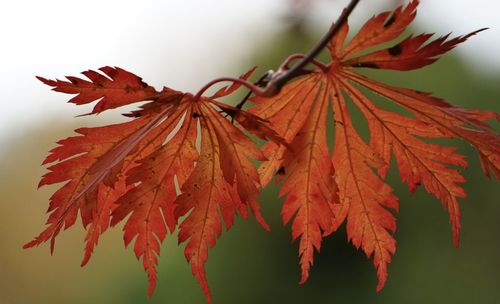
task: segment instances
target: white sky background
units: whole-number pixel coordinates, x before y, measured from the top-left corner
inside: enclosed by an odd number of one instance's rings
[[[50,78],[62,78],[66,75],[77,75],[85,69],[96,69],[105,65],[120,66],[144,78],[146,82],[158,88],[167,85],[176,89],[194,91],[224,70],[226,75],[238,75],[242,70],[240,61],[253,52],[255,45],[283,29],[283,18],[288,0],[192,0],[172,1],[88,0],[84,1],[54,0],[11,0],[2,2],[0,9],[0,152],[4,141],[29,127],[38,125],[45,120],[66,120],[76,115],[88,112],[90,108],[80,107],[64,103],[70,95],[51,92],[48,88],[37,81],[34,76],[41,75]],[[416,22],[426,31],[444,34],[453,31],[457,36],[484,27],[490,27],[490,31],[485,32],[459,47],[457,52],[466,56],[471,64],[498,74],[500,70],[500,27],[500,2],[491,0],[422,0]],[[335,19],[348,0],[320,0],[311,15],[317,26],[326,30],[330,21]],[[393,0],[362,1],[352,18],[356,26],[370,16],[401,2]]]

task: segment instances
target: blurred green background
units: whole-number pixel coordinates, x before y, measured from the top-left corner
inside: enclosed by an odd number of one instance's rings
[[[371,260],[348,243],[343,229],[324,240],[321,253],[316,255],[309,282],[298,286],[299,273],[297,243],[291,243],[290,226],[283,226],[279,216],[282,199],[278,198],[278,187],[272,184],[263,191],[260,199],[265,217],[271,225],[272,232],[264,232],[252,218],[248,221],[238,219],[230,232],[222,235],[214,249],[210,251],[207,266],[208,279],[215,303],[488,303],[498,303],[500,296],[500,194],[498,181],[487,179],[482,172],[476,154],[470,146],[462,142],[454,141],[471,165],[463,173],[468,182],[465,186],[469,198],[461,201],[463,216],[460,248],[454,248],[447,214],[438,201],[422,189],[411,195],[400,181],[396,170],[392,170],[389,179],[400,199],[400,212],[397,216],[397,252],[389,269],[389,277],[385,288],[379,293],[375,293],[376,275]],[[79,267],[82,256],[84,233],[79,226],[62,233],[57,242],[55,254],[51,257],[47,246],[25,251],[20,247],[42,229],[48,198],[57,187],[47,187],[36,191],[37,180],[46,171],[38,165],[56,140],[68,136],[83,120],[64,120],[59,124],[37,125],[14,136],[0,149],[0,192],[3,196],[0,209],[0,303],[204,303],[204,297],[183,256],[183,247],[178,247],[175,236],[170,236],[162,248],[156,292],[151,300],[146,300],[147,284],[146,275],[130,249],[124,250],[120,228],[109,231],[103,236],[90,263],[83,269]],[[445,57],[433,66],[414,72],[378,72],[372,74],[379,80],[430,92],[460,106],[500,112],[500,75],[483,75],[467,68],[460,58],[452,54]],[[274,68],[291,53],[307,51],[319,37],[297,21],[277,36],[255,48],[259,51],[242,63],[242,68],[256,64],[262,72]],[[499,130],[499,123],[494,123],[494,129]]]

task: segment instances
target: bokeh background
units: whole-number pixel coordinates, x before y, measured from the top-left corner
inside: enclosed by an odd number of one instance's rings
[[[34,75],[56,78],[107,65],[119,66],[140,75],[149,83],[160,89],[164,84],[180,90],[194,91],[212,78],[223,75],[237,75],[257,64],[260,72],[273,69],[291,53],[308,51],[348,1],[332,0],[305,1],[277,0],[232,1],[228,0],[142,1],[103,1],[21,0],[2,3],[0,16],[0,303],[204,303],[204,298],[183,256],[183,248],[177,246],[175,236],[169,237],[162,247],[157,288],[152,300],[146,300],[147,280],[141,265],[135,258],[131,249],[124,249],[119,226],[103,236],[89,265],[80,269],[84,233],[78,225],[59,236],[54,256],[50,256],[47,246],[25,251],[20,247],[43,228],[48,199],[55,187],[36,189],[37,181],[46,170],[39,165],[56,140],[69,136],[76,127],[98,125],[120,120],[119,112],[96,117],[72,118],[90,109],[63,103],[69,97],[54,93],[35,80]],[[237,220],[232,230],[222,235],[215,249],[210,251],[207,272],[215,303],[497,303],[500,296],[500,194],[498,181],[488,180],[482,173],[476,156],[469,145],[453,141],[470,162],[470,168],[462,172],[468,181],[465,187],[470,197],[462,201],[463,225],[460,249],[453,247],[447,215],[437,200],[421,190],[410,196],[394,170],[388,177],[401,201],[396,237],[398,244],[386,286],[380,293],[375,293],[376,275],[370,260],[348,243],[343,229],[324,241],[321,254],[317,254],[310,279],[305,285],[298,286],[299,274],[297,244],[291,242],[290,227],[282,224],[279,215],[282,199],[278,198],[278,188],[272,185],[263,191],[260,201],[273,232],[267,233],[253,220]],[[432,92],[460,106],[500,111],[500,22],[497,18],[500,4],[487,0],[465,1],[423,0],[413,31],[462,34],[485,26],[492,29],[472,39],[432,66],[413,72],[377,72],[374,76],[394,84]],[[382,0],[378,1],[362,1],[351,22],[356,27],[375,12],[395,6],[406,1]]]

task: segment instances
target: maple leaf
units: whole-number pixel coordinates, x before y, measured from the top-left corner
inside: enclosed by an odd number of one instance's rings
[[[280,195],[286,196],[282,209],[283,222],[288,223],[293,217],[292,230],[293,239],[300,237],[299,253],[302,272],[300,284],[308,278],[314,250],[320,251],[321,239],[335,231],[346,221],[348,238],[357,248],[361,247],[368,257],[372,256],[379,280],[377,291],[383,287],[387,278],[387,267],[396,249],[396,243],[393,234],[397,228],[393,212],[398,212],[398,199],[384,180],[393,154],[396,159],[402,180],[408,183],[410,191],[415,191],[421,184],[440,201],[449,213],[455,246],[459,244],[460,214],[458,199],[466,196],[460,184],[466,181],[454,166],[466,167],[467,161],[453,149],[426,142],[426,138],[445,138],[458,137],[466,140],[478,149],[485,173],[489,176],[490,172],[500,179],[500,136],[489,129],[486,121],[499,116],[495,113],[461,109],[429,94],[409,89],[397,88],[383,84],[354,72],[354,68],[367,68],[405,71],[420,68],[435,62],[439,57],[481,30],[460,37],[449,39],[449,35],[430,41],[432,34],[411,36],[394,45],[366,53],[365,51],[397,39],[414,19],[419,1],[414,0],[392,12],[384,12],[368,20],[347,44],[345,42],[349,29],[348,24],[344,23],[328,45],[332,61],[327,66],[317,62],[318,69],[285,85],[277,96],[271,98],[257,97],[252,100],[258,104],[249,111],[267,120],[289,145],[289,149],[276,142],[267,142],[262,149],[267,159],[259,168],[263,185],[267,184],[276,173],[278,182],[284,180]],[[404,107],[412,113],[412,117],[390,112],[377,107],[359,88],[364,87]],[[368,123],[371,141],[367,144],[358,134],[350,118],[346,97],[361,110]],[[331,160],[326,141],[328,101],[331,101],[335,125],[334,144]]]
[[[172,233],[179,227],[179,243],[187,241],[185,255],[209,302],[210,298],[204,266],[208,256],[208,247],[213,247],[221,231],[220,211],[228,230],[237,212],[246,218],[249,208],[265,229],[270,229],[262,217],[257,200],[261,180],[251,160],[264,160],[263,154],[242,131],[247,130],[264,138],[271,138],[283,142],[274,130],[268,127],[265,120],[234,107],[220,103],[215,98],[225,97],[239,88],[238,84],[223,88],[211,97],[198,97],[166,88],[158,92],[134,75],[119,68],[104,67],[99,70],[106,75],[93,71],[83,72],[91,81],[67,76],[70,82],[39,79],[60,92],[79,94],[70,101],[81,105],[100,99],[92,114],[140,101],[153,100],[127,116],[135,117],[131,121],[108,126],[75,130],[81,135],[59,141],[43,164],[55,163],[40,182],[40,186],[65,182],[51,198],[47,228],[24,248],[36,246],[50,239],[53,252],[55,240],[61,229],[71,227],[80,213],[83,225],[87,229],[85,253],[82,266],[88,262],[101,234],[109,228],[125,220],[124,239],[126,247],[134,240],[134,251],[147,273],[150,284],[148,295],[152,295],[156,282],[156,268],[161,245],[168,232]],[[228,114],[239,123],[238,128],[219,112]],[[201,146],[197,149],[196,142],[201,138]],[[252,70],[241,78],[249,78]],[[178,220],[186,215],[182,222],[178,227]]]

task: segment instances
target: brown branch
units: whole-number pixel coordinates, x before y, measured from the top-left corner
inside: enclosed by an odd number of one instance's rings
[[[278,70],[283,72],[289,69],[290,64],[295,60],[302,59],[307,55],[298,53],[299,54],[294,54],[289,56],[280,66]],[[264,74],[255,82],[253,84],[261,88],[266,88],[271,79],[274,73],[271,69]],[[245,96],[235,107],[241,110],[254,91],[250,90]],[[312,64],[323,71],[326,71],[328,68],[328,66],[317,60],[313,58],[311,61]],[[314,71],[312,70],[303,68],[298,76],[311,73]]]
[[[301,61],[291,68],[282,74],[278,74],[271,80],[266,89],[267,96],[272,96],[276,95],[285,84],[292,79],[301,73],[301,70],[315,58],[327,45],[330,41],[338,32],[341,28],[344,23],[346,23],[348,18],[355,8],[360,1],[361,0],[352,0],[349,4],[343,11],[336,21],[330,29],[318,43],[315,47],[312,48]]]
[[[250,89],[256,96],[269,97],[277,95],[285,84],[294,78],[306,74],[313,72],[304,68],[309,64],[312,63],[322,69],[324,65],[315,59],[319,54],[328,44],[332,38],[336,35],[360,1],[361,0],[351,0],[347,7],[342,12],[336,21],[329,30],[318,43],[305,55],[293,55],[287,58],[280,66],[278,71],[271,75],[271,79],[263,88],[258,86],[258,83],[254,84],[242,79],[229,77],[220,78],[213,80],[200,89],[194,97],[195,100],[199,99],[205,91],[213,85],[220,82],[227,81],[238,83]],[[290,63],[297,59],[301,59],[297,64],[290,68],[288,67]],[[248,98],[248,97],[241,103],[240,108]]]

